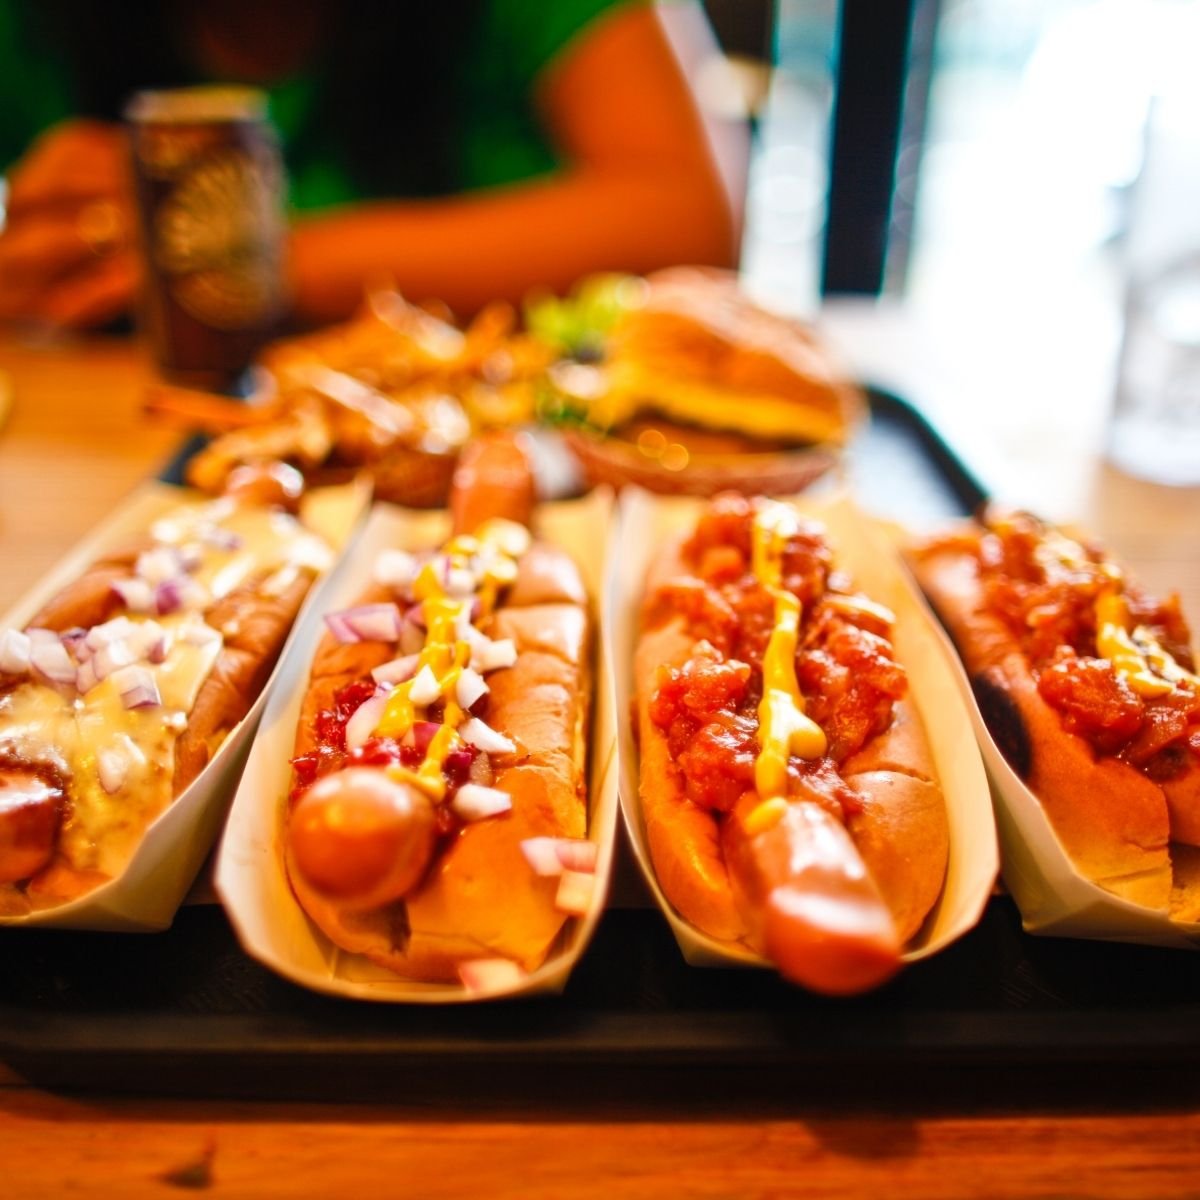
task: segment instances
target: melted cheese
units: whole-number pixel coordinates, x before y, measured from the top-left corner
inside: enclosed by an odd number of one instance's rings
[[[163,704],[145,709],[125,709],[111,676],[82,695],[28,681],[0,699],[0,748],[23,761],[48,763],[70,781],[70,810],[60,835],[60,850],[75,867],[116,874],[123,868],[139,842],[145,827],[172,800],[175,741],[184,722],[173,717],[188,714],[223,645],[217,636],[197,646],[177,635],[199,619],[193,613],[159,619],[171,643],[162,664],[144,664],[156,681]],[[102,783],[102,765],[115,774],[121,785],[110,793]]]
[[[755,786],[764,803],[786,796],[788,758],[793,754],[810,759],[824,755],[827,743],[823,730],[804,713],[804,703],[794,669],[801,611],[800,601],[782,586],[783,556],[788,539],[800,530],[795,512],[784,504],[765,502],[756,511],[753,530],[753,572],[774,599],[774,624],[763,659],[763,696],[758,709],[760,751],[755,764]],[[763,822],[774,812],[777,820],[783,811],[777,805],[766,811],[761,804]],[[757,809],[750,815],[757,820],[760,814]]]
[[[650,408],[678,421],[770,439],[840,443],[847,437],[847,418],[833,401],[822,407],[797,402],[793,397],[741,390],[733,403],[730,390],[693,379],[686,380],[628,360],[614,365],[610,370],[608,390],[591,402],[589,414],[597,424],[610,428],[620,425]]]
[[[205,624],[199,612],[187,610],[155,618],[166,635],[166,651],[162,663],[140,663],[155,681],[161,704],[144,708],[125,708],[112,675],[80,695],[69,687],[50,687],[30,679],[0,697],[0,750],[20,760],[51,765],[68,783],[69,810],[60,833],[59,850],[74,867],[116,875],[123,869],[139,843],[147,824],[172,801],[176,741],[223,647],[222,635]],[[199,602],[219,598],[266,573],[268,586],[283,587],[301,570],[320,571],[332,561],[329,547],[286,513],[219,500],[179,506],[157,522],[150,533],[157,544],[187,549],[191,567],[186,578],[198,584]],[[149,620],[145,615],[125,614],[134,624]]]
[[[328,568],[333,558],[329,547],[291,515],[281,510],[234,504],[226,498],[214,501],[181,506],[156,523],[151,533],[156,541],[164,545],[199,547],[201,561],[190,577],[203,586],[211,597],[220,598],[242,586],[257,575],[292,571],[307,568],[315,573]]]

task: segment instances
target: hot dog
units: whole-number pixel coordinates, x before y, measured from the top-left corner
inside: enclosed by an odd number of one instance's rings
[[[1161,601],[1143,592],[1098,545],[1025,514],[992,509],[978,523],[917,546],[911,555],[916,575],[960,651],[987,724],[1005,757],[1039,800],[1063,848],[1082,874],[1119,896],[1162,912],[1172,909],[1174,875],[1170,843],[1200,845],[1200,685],[1178,596]]]
[[[820,528],[783,503],[727,494],[714,500],[690,534],[665,548],[647,582],[635,662],[641,810],[655,875],[667,899],[689,923],[718,940],[743,942],[769,957],[787,978],[824,993],[849,994],[880,984],[898,970],[904,945],[914,936],[941,892],[948,854],[948,820],[921,722],[907,698],[906,678],[888,640],[893,619],[888,610],[852,590]]]
[[[566,892],[587,889],[588,854],[584,767],[589,685],[590,624],[582,581],[567,555],[530,537],[527,527],[533,494],[528,462],[517,439],[495,436],[471,444],[456,473],[452,504],[454,536],[436,553],[383,555],[375,567],[376,583],[353,609],[329,615],[330,629],[317,649],[297,731],[292,791],[282,836],[287,874],[300,905],[330,941],[411,979],[469,983],[481,961],[519,977],[541,964],[570,912],[579,910]]]
[[[331,562],[331,549],[292,515],[302,484],[294,470],[278,466],[240,470],[219,500],[185,504],[166,513],[144,537],[103,557],[41,608],[23,630],[0,630],[0,915],[14,916],[62,904],[121,874],[150,823],[196,778],[259,693],[314,577]]]

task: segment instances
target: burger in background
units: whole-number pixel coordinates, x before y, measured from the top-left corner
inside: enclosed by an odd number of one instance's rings
[[[865,415],[865,400],[807,325],[761,308],[741,291],[733,274],[681,267],[647,277],[599,276],[586,280],[566,299],[539,297],[526,304],[526,328],[555,347],[560,356],[548,370],[538,412],[542,420],[559,426],[590,483],[635,484],[656,492],[707,495],[729,487],[782,493],[798,491],[831,469]]]

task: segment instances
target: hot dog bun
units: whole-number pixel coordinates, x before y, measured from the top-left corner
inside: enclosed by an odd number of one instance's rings
[[[1125,757],[1119,742],[1096,741],[1071,727],[1065,711],[1047,701],[1038,677],[1052,666],[1071,673],[1081,662],[1109,675],[1116,670],[1097,647],[1102,625],[1096,614],[1104,596],[1127,586],[1117,568],[1095,550],[1061,540],[1062,534],[1019,514],[1022,546],[1041,538],[1074,572],[1057,583],[1025,565],[1008,567],[994,549],[987,550],[987,568],[981,557],[984,539],[1002,537],[982,527],[970,527],[916,548],[910,557],[917,578],[959,650],[987,725],[1008,761],[1038,799],[1062,847],[1081,873],[1111,893],[1150,908],[1168,912],[1172,907],[1173,872],[1170,842],[1193,841],[1200,830],[1196,816],[1200,785],[1200,764],[1186,741],[1158,757],[1156,772],[1172,772],[1160,779]],[[1040,599],[1041,621],[1063,621],[1055,658],[1035,636],[1026,637],[990,598],[995,589],[1046,588],[1057,585],[1059,600]],[[1113,687],[1135,707],[1137,699],[1118,674]],[[1009,517],[992,513],[998,531],[1007,530]],[[1030,551],[1034,561],[1045,561],[1051,550]],[[1153,603],[1139,597],[1134,602],[1153,613]]]
[[[798,442],[843,443],[862,414],[862,398],[809,326],[755,304],[730,273],[677,267],[648,277],[644,302],[626,312],[612,331],[607,354],[613,390],[638,399],[640,407],[685,424],[790,444]]]
[[[637,701],[640,772],[639,799],[655,874],[664,893],[689,922],[716,939],[740,941],[750,932],[748,922],[736,903],[721,845],[720,824],[713,813],[686,798],[680,771],[660,730],[651,718],[650,708],[662,667],[679,669],[705,652],[687,632],[682,619],[657,628],[645,628],[635,650],[635,682]]]
[[[480,819],[454,819],[450,793],[432,800],[440,832],[417,879],[385,904],[361,904],[332,893],[303,868],[289,821],[284,831],[284,859],[293,889],[304,911],[333,943],[406,977],[431,982],[455,982],[465,962],[502,957],[527,972],[537,968],[550,949],[568,915],[556,906],[557,878],[536,875],[521,846],[529,838],[583,839],[586,834],[585,768],[591,630],[583,584],[570,557],[554,547],[534,541],[520,549],[512,577],[499,594],[494,608],[471,620],[476,630],[492,644],[513,644],[513,661],[487,673],[486,724],[507,743],[485,754],[492,789],[507,796],[508,810]],[[529,465],[510,439],[465,456],[452,509],[457,529],[487,530],[491,517],[529,515]],[[311,753],[321,740],[318,727],[340,691],[396,656],[396,645],[382,640],[343,644],[327,633],[318,649],[296,739],[297,760]],[[368,603],[397,598],[395,589],[377,587],[362,599]],[[413,773],[381,766],[376,771],[419,783]],[[422,654],[433,652],[428,632]],[[424,602],[412,605],[433,618]]]
[[[547,372],[552,391],[565,411],[585,416],[582,426],[573,422],[563,430],[566,443],[593,484],[634,485],[656,492],[709,496],[734,488],[780,495],[797,493],[830,469],[866,413],[864,400],[832,353],[810,326],[757,305],[729,272],[676,267],[641,279],[605,277],[584,282],[566,306],[567,325],[600,321],[587,343],[602,356],[598,366],[563,363]]]
[[[0,807],[0,914],[18,915],[70,901],[121,873],[150,823],[195,780],[259,695],[319,567],[328,561],[329,549],[283,509],[294,501],[280,468],[266,473],[241,471],[232,482],[234,493],[217,501],[182,505],[165,513],[149,534],[107,553],[43,606],[16,640],[47,642],[58,657],[55,679],[33,666],[0,677],[0,773],[15,780],[31,770],[61,792],[50,851],[33,871],[13,847],[29,819],[28,804]]]
[[[812,712],[829,714],[832,743],[795,770],[785,792],[764,793],[763,748],[774,734],[764,733],[760,694],[776,685],[778,669],[765,667],[778,633],[755,633],[783,590],[811,612],[798,627],[799,651],[791,670],[819,652],[822,622],[835,629],[843,620],[878,653],[883,610],[840,594],[826,602],[829,564],[817,532],[797,526],[780,544],[787,587],[772,591],[759,581],[752,525],[783,506],[721,497],[692,533],[665,546],[649,572],[635,659],[641,812],[655,875],[667,899],[688,922],[718,940],[742,941],[770,957],[787,977],[823,993],[845,994],[877,986],[898,969],[902,947],[917,933],[941,892],[950,841],[945,806],[921,723],[893,673],[887,686],[899,693],[866,736],[845,740],[836,709],[816,692],[804,692]],[[734,708],[713,707],[715,693],[736,675]],[[696,755],[703,745],[725,747],[716,757]],[[791,750],[789,771],[800,761]]]

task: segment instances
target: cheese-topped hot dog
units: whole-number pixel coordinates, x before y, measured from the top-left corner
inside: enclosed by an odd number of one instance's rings
[[[849,993],[877,985],[899,968],[901,949],[920,926],[941,891],[948,850],[947,818],[920,721],[906,700],[906,679],[888,641],[893,618],[886,609],[852,590],[848,577],[837,571],[822,529],[785,504],[726,494],[713,502],[691,534],[665,550],[649,580],[635,665],[642,811],[654,870],[666,897],[694,926],[720,940],[741,940],[769,956],[787,977],[822,992]]]
[[[153,819],[193,781],[259,693],[313,578],[331,562],[331,550],[290,513],[302,485],[294,471],[276,466],[238,471],[224,498],[180,505],[158,520],[146,538],[97,562],[41,609],[25,629],[0,630],[0,915],[18,915],[66,902],[121,873]]]
[[[408,977],[433,981],[469,980],[481,959],[501,964],[515,976],[540,965],[569,913],[578,911],[589,886],[584,771],[590,626],[583,586],[574,564],[560,551],[532,540],[525,526],[533,502],[529,466],[516,440],[496,437],[472,444],[458,470],[452,507],[457,531],[441,549],[423,554],[385,553],[375,567],[376,584],[355,608],[329,615],[330,629],[317,650],[295,744],[294,785],[284,833],[286,866],[294,892],[308,915],[332,941]]]
[[[1038,798],[1066,853],[1083,874],[1111,892],[1164,912],[1178,900],[1169,842],[1200,845],[1200,685],[1178,596],[1162,602],[1146,593],[1099,547],[1027,514],[992,510],[980,522],[919,546],[912,555],[917,577],[960,650],[987,723],[1004,755]]]

